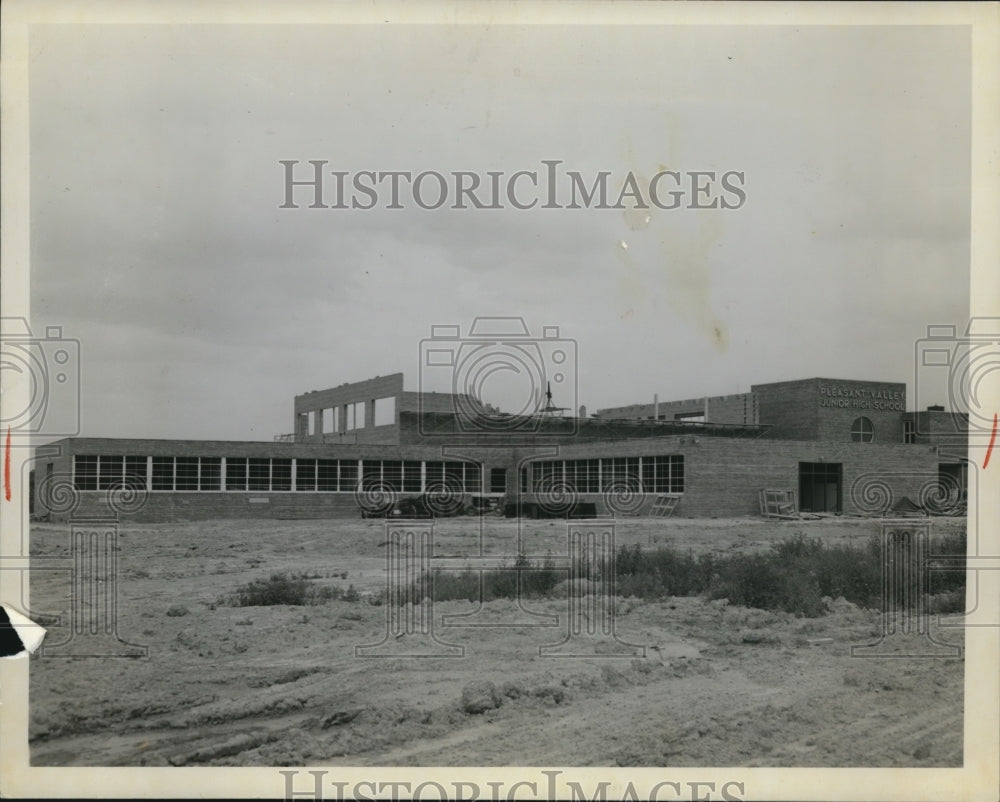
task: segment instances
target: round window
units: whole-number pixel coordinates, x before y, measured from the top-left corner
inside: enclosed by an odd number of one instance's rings
[[[854,442],[872,442],[874,434],[874,428],[872,422],[866,417],[862,416],[854,420],[851,431],[851,437]]]

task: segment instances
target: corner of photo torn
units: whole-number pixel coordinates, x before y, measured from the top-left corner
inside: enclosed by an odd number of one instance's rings
[[[44,638],[46,630],[7,604],[1,604],[0,609],[0,658],[7,659],[23,658],[36,651]]]

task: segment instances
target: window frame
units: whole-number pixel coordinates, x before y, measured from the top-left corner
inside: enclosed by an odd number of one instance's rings
[[[852,442],[858,442],[867,443],[874,442],[875,436],[875,431],[873,422],[867,416],[861,415],[853,420],[851,426],[851,438]],[[868,427],[866,432],[865,426]]]

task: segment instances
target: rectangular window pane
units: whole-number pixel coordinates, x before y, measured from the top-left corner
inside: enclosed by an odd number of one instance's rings
[[[339,465],[340,474],[339,483],[339,488],[340,492],[355,492],[358,482],[358,468],[357,461],[353,460],[340,460]]]
[[[138,489],[147,489],[147,457],[125,456],[125,479],[129,486]]]
[[[657,469],[660,465],[662,457],[643,457],[641,463],[642,484],[644,492],[660,492],[657,486],[657,482],[658,476]]]
[[[444,479],[446,488],[452,490],[464,491],[463,475],[464,471],[464,463],[460,462],[446,462],[444,467],[445,477]]]
[[[338,489],[338,461],[329,459],[321,459],[317,461],[317,467],[316,490],[324,492],[336,492]]]
[[[381,460],[364,460],[363,465],[362,488],[373,488],[381,482],[381,473],[382,465]]]
[[[600,461],[601,490],[606,491],[614,485],[622,485],[636,488],[640,479],[639,457],[616,457],[614,458],[605,458]]]
[[[194,457],[178,457],[176,460],[175,489],[179,491],[190,491],[198,489],[198,458]]]
[[[561,484],[564,478],[564,470],[563,461],[540,461],[532,463],[532,492],[539,492],[544,489],[551,488],[557,483]]]
[[[429,489],[435,487],[440,488],[444,480],[444,462],[426,462],[426,476],[425,489]]]
[[[247,488],[247,462],[246,458],[226,458],[226,490],[231,491],[245,491]]]
[[[199,488],[203,491],[219,491],[221,484],[221,458],[214,457],[212,458],[201,458],[200,467],[200,477]]]
[[[627,479],[634,485],[634,480],[638,480],[640,478],[639,469],[639,458],[635,457],[633,458],[626,458],[625,463],[625,470]]]
[[[562,460],[561,473],[557,470],[557,480],[565,483],[566,487],[571,488],[575,486],[576,462],[575,460]],[[558,479],[561,474],[562,479]]]
[[[281,458],[275,458],[271,460],[271,489],[274,491],[291,491],[291,477],[292,463],[291,459]]]
[[[577,488],[577,472],[579,469],[580,460],[566,460],[564,463],[564,480],[568,488]]]
[[[577,477],[578,471],[581,471],[580,465],[581,461],[579,460],[566,460],[564,463],[564,480],[568,488],[575,489],[577,486]]]
[[[403,491],[407,493],[415,493],[421,491],[421,463],[418,461],[407,461],[403,463]]]
[[[506,493],[507,473],[506,468],[492,468],[490,474],[490,493]]]
[[[99,459],[98,489],[108,489],[115,483],[121,483],[124,477],[124,458],[120,456],[109,456],[101,455]]]
[[[465,485],[464,490],[468,493],[482,493],[482,485],[481,466],[477,463],[470,462],[465,464]]]
[[[613,481],[613,467],[614,463],[612,458],[603,458],[600,460],[601,480],[602,486],[601,488],[602,492],[607,490]]]
[[[74,459],[74,468],[75,486],[77,490],[97,490],[98,457],[94,456],[89,456],[77,455]]]
[[[382,467],[382,481],[397,493],[402,491],[402,477],[403,465],[402,461],[390,460],[384,460]]]
[[[295,485],[297,491],[315,491],[317,488],[317,461],[313,459],[296,459],[296,480]],[[335,477],[335,468],[334,470],[334,479]]]
[[[683,455],[672,455],[670,458],[670,483],[669,492],[684,492],[684,459]]]
[[[248,490],[253,491],[268,491],[270,488],[270,459],[266,458],[249,458],[248,463]]]
[[[152,490],[157,491],[166,491],[173,490],[174,484],[174,459],[171,457],[152,457]]]
[[[611,477],[614,482],[620,483],[627,480],[626,459],[618,457],[611,460],[612,465],[611,472]]]

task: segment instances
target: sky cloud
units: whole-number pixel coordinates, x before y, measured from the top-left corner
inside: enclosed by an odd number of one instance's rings
[[[580,403],[597,407],[748,389],[750,383],[814,376],[912,381],[913,342],[931,322],[965,323],[968,307],[971,88],[969,31],[954,27],[734,28],[503,26],[60,26],[31,29],[32,314],[37,327],[57,323],[83,343],[83,434],[256,439],[291,430],[293,394],[399,370],[417,388],[420,342],[436,323],[467,323],[478,314],[523,315],[534,329],[554,324],[580,344]],[[740,170],[746,176],[746,204],[738,210],[650,210],[648,224],[617,210],[489,210],[283,209],[282,159],[327,159],[331,170],[541,171],[544,158],[590,177],[605,169],[616,188],[630,171],[646,180],[660,170]]]

